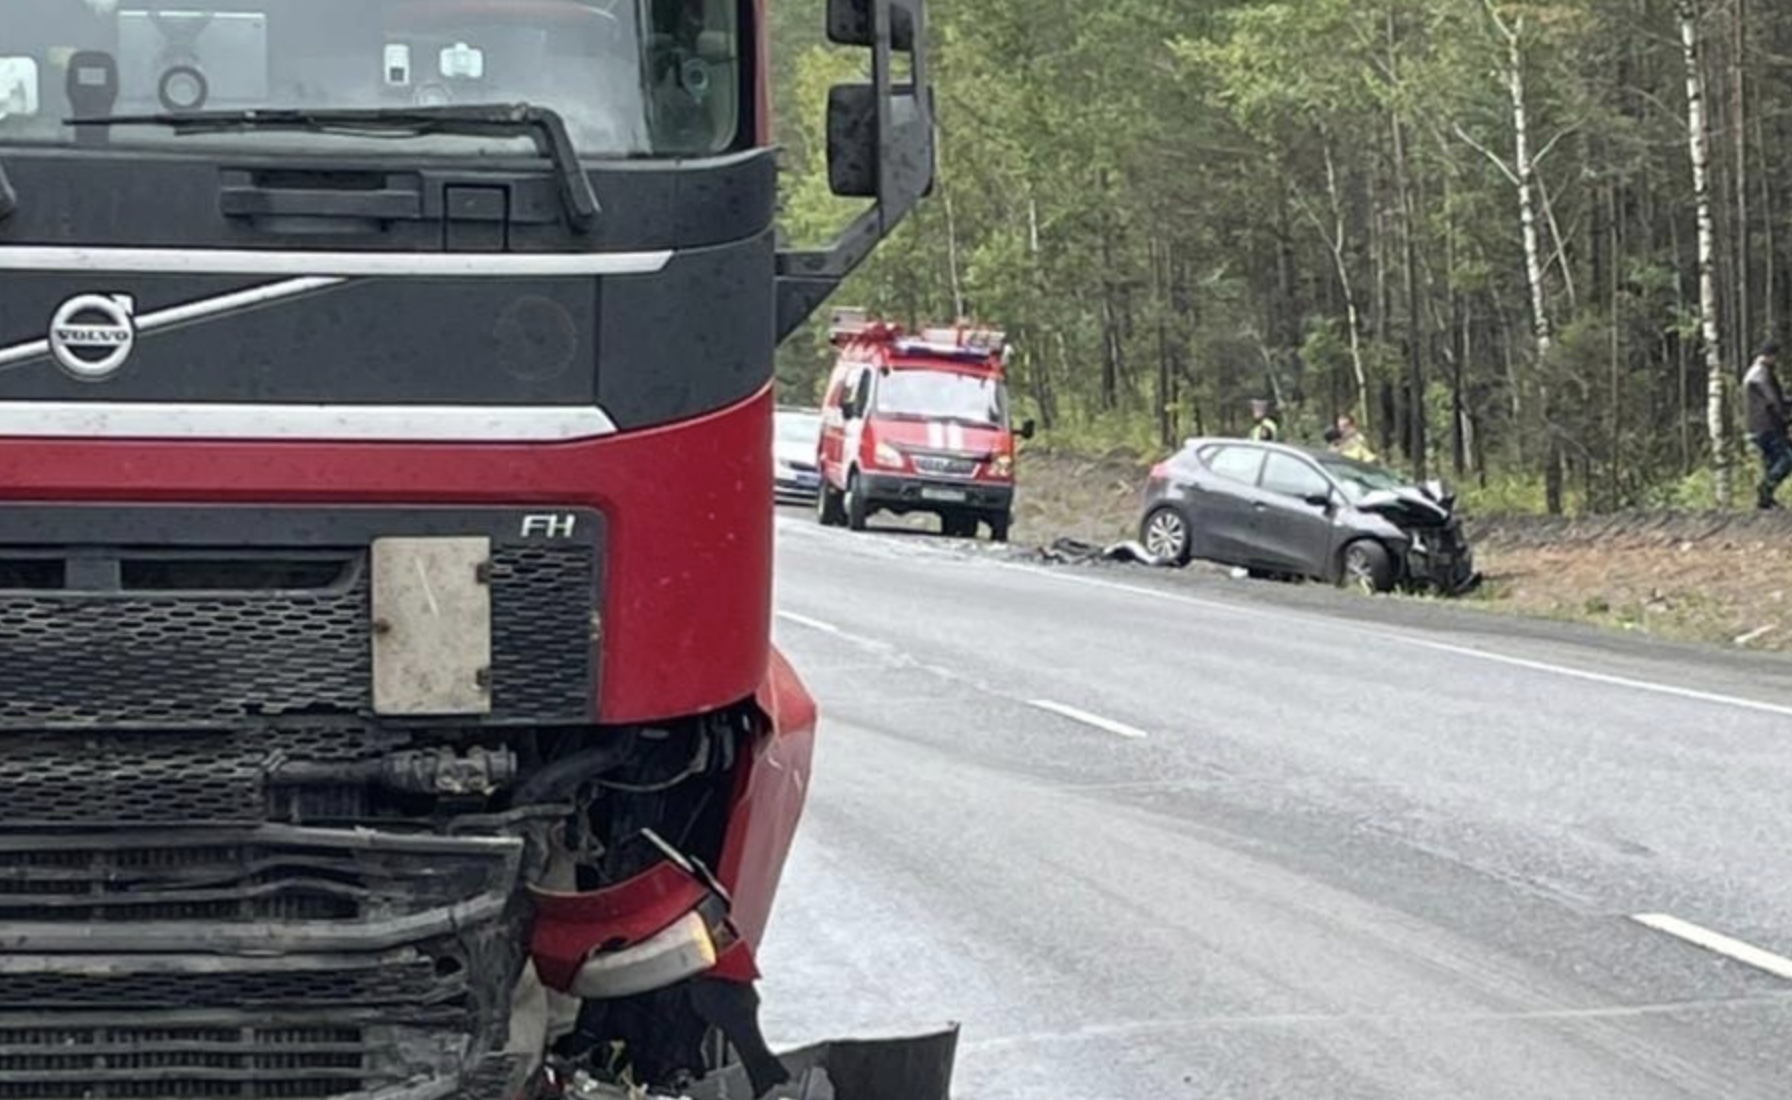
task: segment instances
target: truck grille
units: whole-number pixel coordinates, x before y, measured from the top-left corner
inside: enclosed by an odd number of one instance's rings
[[[372,672],[367,627],[369,592],[364,571],[344,589],[298,594],[252,593],[234,597],[107,594],[0,595],[0,663],[9,670],[6,691],[0,695],[0,723],[11,726],[199,722],[304,712],[352,713],[362,704]]]
[[[507,906],[519,874],[521,841],[470,840],[264,827],[249,830],[123,831],[70,835],[0,832],[0,1023],[0,1100],[330,1097],[373,1093],[423,1080],[451,1081],[498,1041],[521,950],[520,918]]]
[[[365,795],[361,785],[313,788],[302,793],[274,787],[270,781],[274,769],[284,764],[346,764],[370,760],[410,743],[409,736],[346,723],[282,723],[236,731],[202,730],[96,731],[80,735],[0,732],[0,810],[7,826],[75,826],[107,823],[241,825],[299,817],[315,820],[354,819],[364,807]]]
[[[357,715],[369,709],[371,699],[370,588],[363,555],[350,561],[340,582],[314,589],[227,592],[0,590],[0,668],[6,669],[6,689],[0,693],[0,730],[133,726],[224,725],[288,715]],[[496,546],[492,555],[493,723],[577,722],[589,718],[595,694],[595,624],[598,572],[597,553],[591,546]]]
[[[0,928],[9,922],[112,923],[207,921],[224,928],[245,923],[392,918],[429,912],[466,896],[500,889],[502,865],[483,852],[463,853],[447,842],[391,852],[367,852],[337,834],[275,828],[157,833],[145,845],[110,833],[48,837],[33,841],[14,834],[0,834]],[[13,991],[0,987],[0,1002]]]
[[[248,1015],[243,1027],[143,1026],[107,1025],[13,1028],[0,1027],[0,1100],[155,1100],[211,1097],[288,1098],[333,1097],[401,1083],[406,1068],[399,1044],[443,1046],[443,1036],[418,1028],[393,1029],[388,1037],[371,1040],[362,1028],[333,1027],[323,1018],[304,1026],[255,1026]]]
[[[916,470],[923,475],[963,478],[974,477],[978,466],[976,458],[933,455],[911,455],[911,460]]]

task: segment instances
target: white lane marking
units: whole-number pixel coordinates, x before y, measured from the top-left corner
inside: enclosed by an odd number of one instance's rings
[[[1639,914],[1630,918],[1637,923],[1780,978],[1792,981],[1792,960],[1736,939],[1665,914]]]
[[[1031,700],[1029,706],[1132,740],[1143,740],[1148,738],[1148,734],[1140,729],[1067,705],[1047,700]]]
[[[777,611],[777,618],[821,632],[833,635],[842,635],[842,630],[838,627],[828,623],[793,612],[783,611]]]
[[[992,563],[999,567],[1065,582],[1106,589],[1253,618],[1307,625],[1318,623],[1384,641],[1599,684],[1784,717],[1792,717],[1792,706],[1607,674],[1475,648],[1374,629],[1327,616],[1284,613],[1211,600],[1010,563]]]
[[[1061,1046],[1068,1043],[1109,1040],[1113,1038],[1210,1031],[1275,1030],[1313,1026],[1330,1029],[1342,1024],[1402,1025],[1407,1024],[1629,1020],[1661,1016],[1707,1015],[1716,1008],[1781,1009],[1788,1003],[1783,996],[1756,996],[1707,1000],[1672,1001],[1610,1006],[1527,1008],[1508,1010],[1467,1011],[1303,1013],[1195,1016],[1096,1023],[1069,1029],[978,1037],[959,1045],[958,1051],[991,1051],[1030,1046]]]

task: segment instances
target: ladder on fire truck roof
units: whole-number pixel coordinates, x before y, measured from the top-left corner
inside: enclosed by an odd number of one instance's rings
[[[873,319],[866,309],[843,307],[833,309],[830,324],[830,340],[838,346],[858,341],[888,342],[900,353],[983,358],[999,356],[1006,360],[1008,345],[1005,331],[982,325],[964,323],[954,326],[927,326],[915,335],[907,334],[901,326]]]

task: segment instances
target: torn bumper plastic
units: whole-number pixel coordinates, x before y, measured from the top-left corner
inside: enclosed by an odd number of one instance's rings
[[[736,1066],[713,1075],[689,1091],[689,1100],[789,1100],[830,1097],[834,1100],[948,1100],[959,1029],[955,1027],[934,1034],[894,1039],[837,1041],[818,1044],[783,1055],[781,1059],[791,1075],[790,1082],[775,1089],[767,1098],[755,1097],[744,1070]]]

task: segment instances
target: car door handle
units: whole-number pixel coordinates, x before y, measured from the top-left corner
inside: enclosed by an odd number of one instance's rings
[[[1266,512],[1270,509],[1267,504],[1260,502],[1255,502],[1253,505],[1253,510],[1259,512]]]

